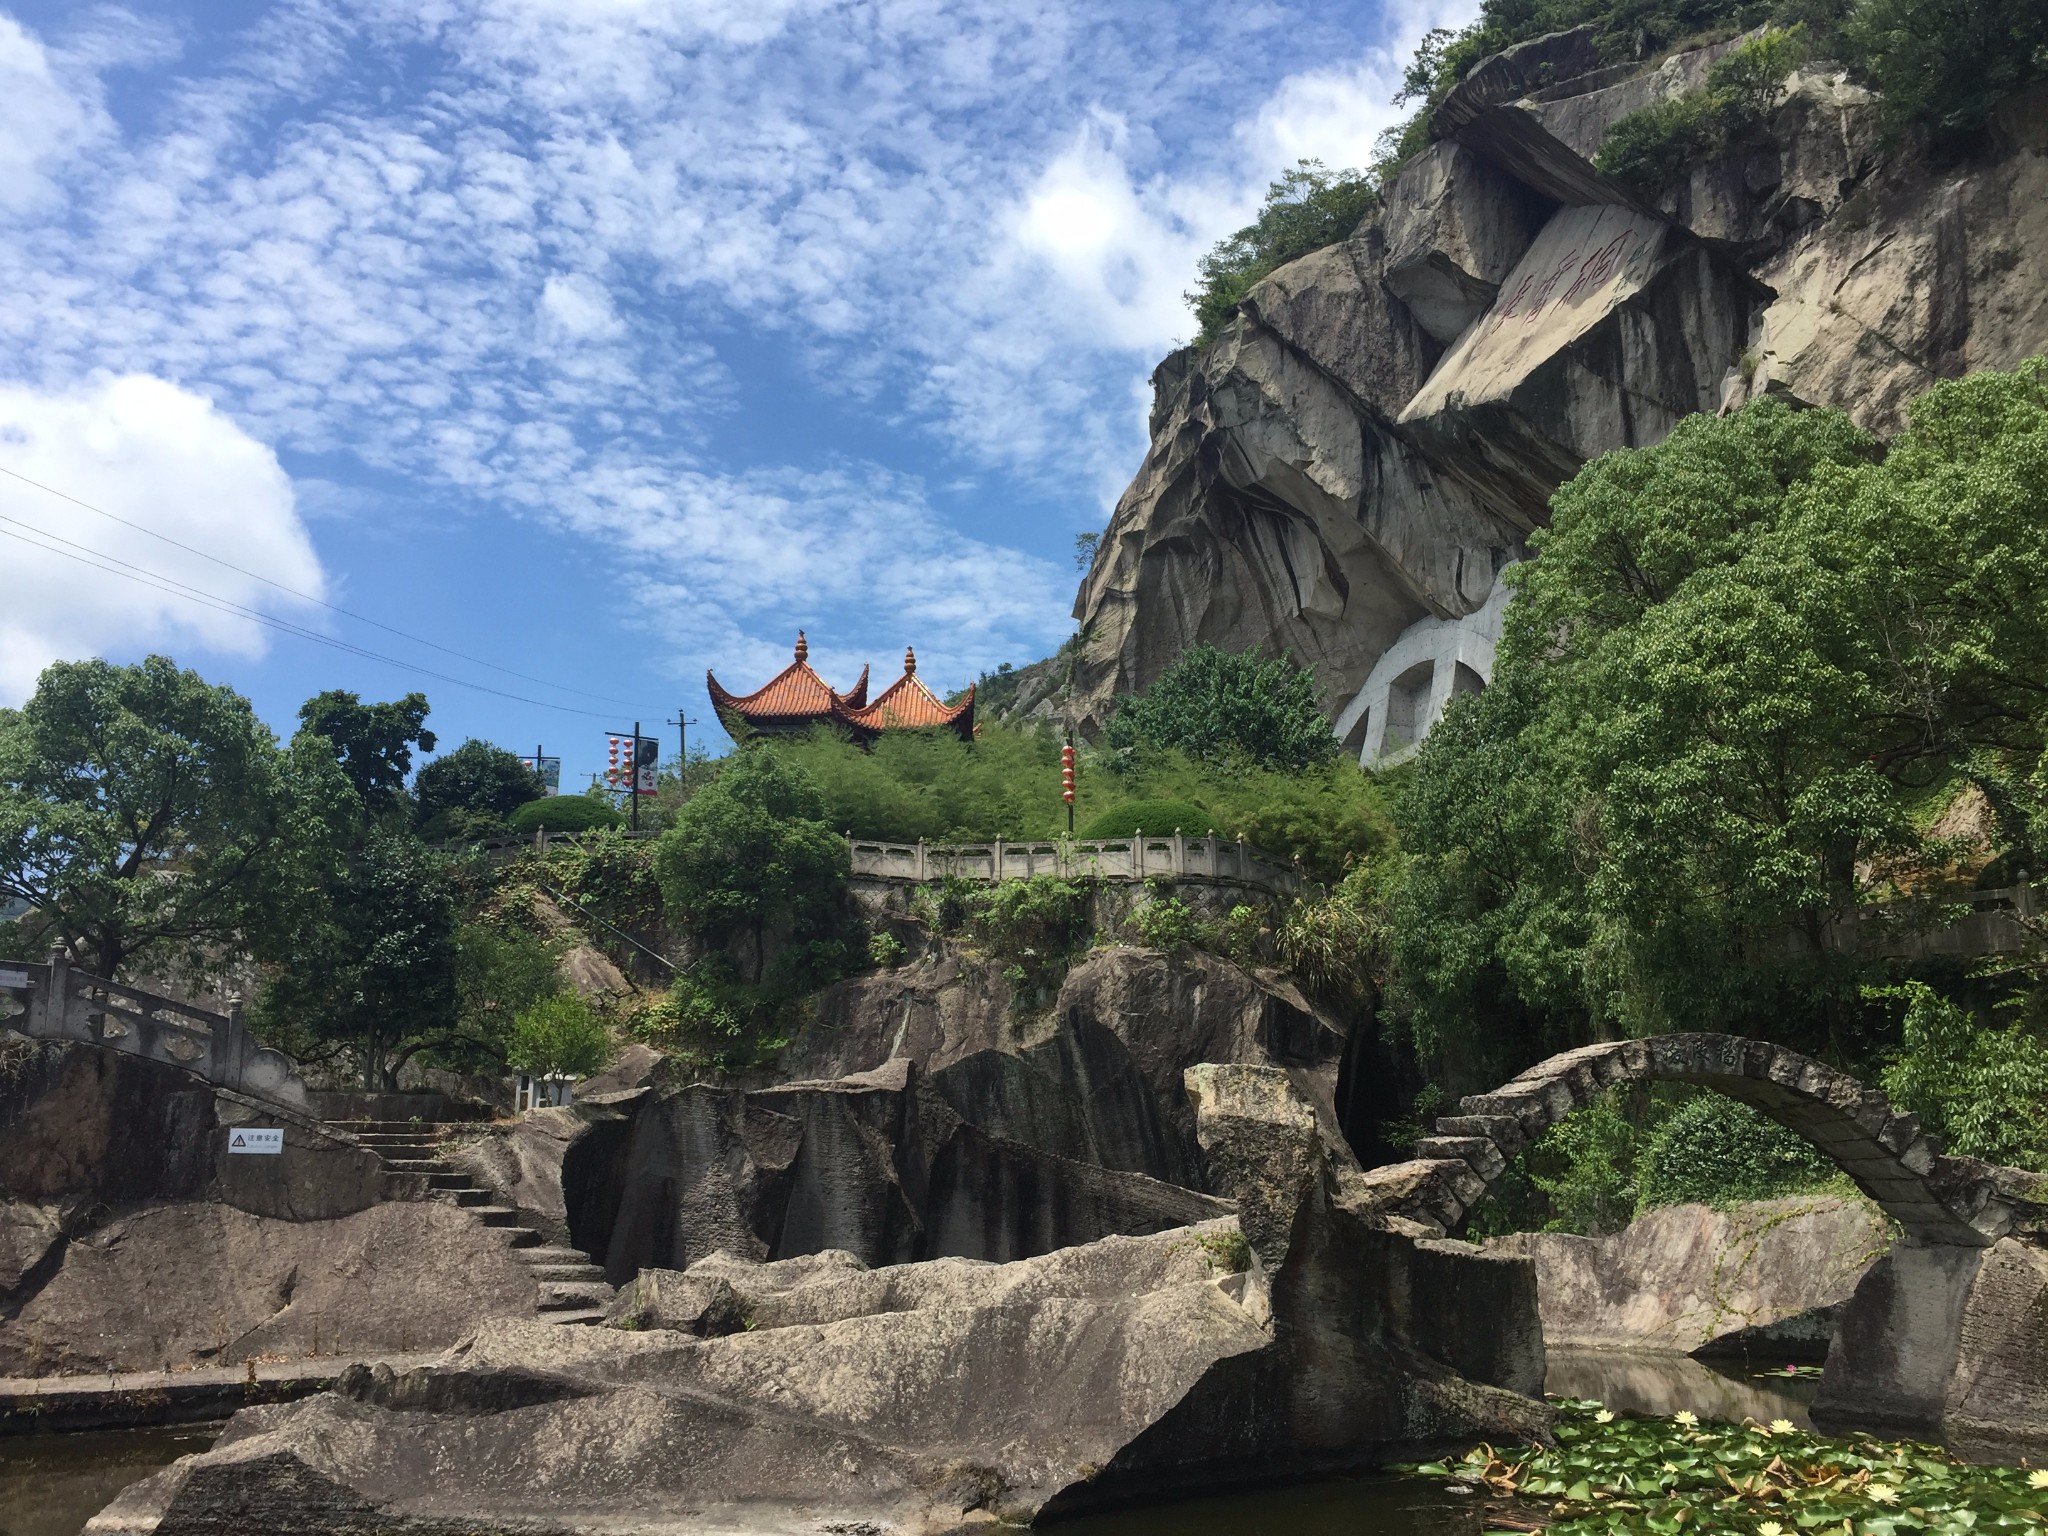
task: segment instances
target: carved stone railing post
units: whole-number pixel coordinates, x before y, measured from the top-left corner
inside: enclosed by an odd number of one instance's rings
[[[68,956],[63,949],[53,949],[48,958],[49,984],[40,1001],[45,1032],[49,1034],[68,1034],[72,984]]]
[[[999,884],[1004,876],[1005,843],[999,835],[993,842],[992,881]]]

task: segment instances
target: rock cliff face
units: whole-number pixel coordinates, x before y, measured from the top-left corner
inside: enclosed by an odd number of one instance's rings
[[[1288,652],[1316,668],[1328,710],[1351,749],[1377,758],[1420,738],[1453,692],[1487,680],[1492,635],[1482,615],[1502,567],[1522,557],[1555,487],[1598,453],[1659,441],[1684,414],[1730,408],[1761,392],[1844,409],[1873,430],[1895,430],[1911,395],[1972,368],[2009,366],[2048,347],[2048,91],[2006,103],[1991,148],[1964,166],[1931,168],[1909,148],[1881,145],[1869,95],[1823,64],[1788,79],[1762,151],[1701,165],[1654,206],[1601,176],[1590,163],[1611,123],[1699,83],[1726,43],[1642,67],[1598,68],[1589,29],[1534,40],[1480,65],[1435,114],[1436,143],[1405,167],[1354,236],[1272,273],[1210,346],[1177,352],[1157,368],[1148,456],[1117,507],[1074,608],[1086,636],[1070,707],[1094,725],[1115,695],[1142,689],[1191,642]]]

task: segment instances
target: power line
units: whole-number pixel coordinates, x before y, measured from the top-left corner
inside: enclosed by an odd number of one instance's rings
[[[219,612],[264,625],[279,632],[455,685],[528,705],[595,718],[610,718],[610,714],[529,698],[384,655],[262,613],[258,611],[133,566],[96,551],[75,554],[74,549],[57,548],[7,528],[0,528],[0,534],[34,547]],[[71,542],[10,518],[1,519],[67,545]]]
[[[305,593],[152,529],[112,513],[1,465],[0,473],[88,511],[272,587],[295,598],[463,660],[537,684],[587,698],[630,706],[633,702],[555,683],[517,671],[479,657],[474,657]]]

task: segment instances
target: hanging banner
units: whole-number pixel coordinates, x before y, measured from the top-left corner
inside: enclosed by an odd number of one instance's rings
[[[560,794],[561,776],[561,759],[555,756],[521,757],[521,762],[535,771],[541,780],[548,795]]]
[[[659,740],[653,737],[641,736],[636,738],[634,757],[633,790],[638,796],[655,796],[658,784]]]

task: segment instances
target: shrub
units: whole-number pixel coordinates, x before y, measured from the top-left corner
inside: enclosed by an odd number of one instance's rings
[[[586,1076],[603,1068],[610,1048],[609,1033],[582,997],[570,992],[542,998],[524,1009],[513,1022],[508,1062],[514,1069],[545,1077]]]
[[[506,826],[512,832],[530,834],[543,828],[552,833],[577,833],[596,829],[619,827],[625,820],[616,809],[602,801],[583,795],[553,795],[529,802],[517,808],[506,820]]]
[[[1639,1157],[1639,1208],[1694,1202],[1716,1205],[1735,1201],[1769,1199],[1813,1188],[1833,1178],[1838,1169],[1812,1145],[1745,1104],[1708,1091],[1689,1100],[1651,1134]]]
[[[1209,928],[1192,909],[1177,897],[1155,888],[1148,894],[1148,898],[1134,909],[1127,924],[1140,943],[1149,947],[1166,950],[1205,944],[1210,936]]]
[[[871,963],[877,967],[886,969],[893,968],[901,963],[906,953],[906,949],[902,942],[892,934],[885,931],[878,931],[871,935],[867,944],[867,954]]]
[[[1304,159],[1270,185],[1255,221],[1215,245],[1199,262],[1200,285],[1185,295],[1199,324],[1198,345],[1212,340],[1252,287],[1277,267],[1347,238],[1378,201],[1372,182],[1356,170],[1329,171],[1320,161]]]
[[[1384,908],[1378,893],[1369,885],[1367,872],[1361,868],[1325,898],[1298,898],[1290,907],[1273,940],[1283,964],[1310,994],[1339,1005],[1357,1005],[1371,998],[1376,975],[1384,961]]]
[[[1176,659],[1142,695],[1122,699],[1106,730],[1109,744],[1122,749],[1141,745],[1177,749],[1197,760],[1236,761],[1271,769],[1300,770],[1331,761],[1339,747],[1317,699],[1313,670],[1299,667],[1288,657],[1265,658],[1256,651],[1230,652],[1198,643]]]
[[[1202,836],[1215,826],[1217,818],[1198,805],[1178,800],[1132,800],[1115,806],[1092,819],[1081,831],[1081,836],[1090,839],[1107,839],[1132,836],[1142,830],[1157,835],[1167,835],[1177,831],[1193,836]]]
[[[1092,888],[1087,884],[1045,876],[1019,881],[1005,881],[975,890],[967,900],[966,928],[969,936],[994,958],[1004,962],[1012,981],[1031,987],[1044,987],[1057,980],[1074,954],[1085,945],[1092,931]]]
[[[1730,52],[1712,65],[1705,85],[1620,118],[1610,126],[1596,158],[1597,169],[1652,195],[1680,180],[1694,163],[1724,158],[1760,127],[1763,117],[1774,104],[1784,79],[1805,57],[1805,29],[1798,26],[1786,30],[1771,29]]]

